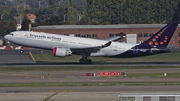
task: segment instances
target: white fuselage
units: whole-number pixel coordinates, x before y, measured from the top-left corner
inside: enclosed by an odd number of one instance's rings
[[[14,31],[16,32],[12,32],[4,37],[6,38],[6,39],[14,43],[19,45],[32,47],[46,49],[52,49],[52,51],[55,47],[64,48],[69,48],[70,50],[79,49],[89,48],[103,45],[109,41],[103,40],[93,39],[76,37],[53,34],[50,34],[42,32],[23,31]],[[101,49],[97,52],[93,53],[91,53],[91,56],[112,56],[120,54],[130,49],[135,46],[134,44],[130,44],[117,42],[112,42],[110,46]]]

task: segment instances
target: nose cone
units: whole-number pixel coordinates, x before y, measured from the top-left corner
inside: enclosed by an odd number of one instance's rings
[[[5,34],[4,39],[8,40],[8,35],[6,35]]]
[[[6,35],[5,34],[4,39],[9,40],[11,39],[14,34],[12,33]]]
[[[9,40],[10,35],[6,35],[5,34],[4,39]]]

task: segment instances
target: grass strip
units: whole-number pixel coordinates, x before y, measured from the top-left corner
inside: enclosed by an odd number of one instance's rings
[[[140,73],[136,74],[132,73],[133,74],[127,74],[127,77],[130,78],[180,78],[180,73],[167,73],[166,77],[165,75],[164,77],[164,73]]]
[[[115,70],[130,69],[151,69],[166,68],[179,68],[180,66],[173,66],[175,67],[169,66],[61,66],[57,67],[2,67],[0,68],[0,72],[25,72],[40,71],[64,71],[79,70],[102,70],[100,71],[105,70]]]
[[[159,54],[148,56],[143,57],[129,58],[118,58],[102,57],[89,57],[95,62],[180,62],[180,52],[171,52],[169,53]],[[53,62],[79,62],[79,58],[80,60],[81,56],[77,55],[68,56],[64,58],[56,57],[52,56],[54,55],[50,53],[42,53],[36,54],[34,53],[33,55],[36,61],[40,61]]]
[[[180,85],[180,82],[60,82],[54,83],[50,82],[52,83],[2,83],[1,82],[0,87],[45,87],[60,86],[165,86]]]

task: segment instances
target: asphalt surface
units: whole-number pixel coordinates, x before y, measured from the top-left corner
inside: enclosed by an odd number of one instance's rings
[[[1,54],[0,57],[0,64],[6,64],[17,63],[21,64],[22,63],[35,63],[35,61],[32,61],[32,60],[30,56],[25,54],[18,54],[20,55],[12,54],[7,55],[5,54]]]
[[[55,87],[6,87],[0,88],[0,93],[14,93],[27,92],[31,93],[29,92],[37,92],[35,93],[42,92],[53,92],[57,91],[62,90],[70,92],[110,92],[133,93],[135,92],[140,93],[142,94],[143,92],[146,93],[150,92],[151,93],[161,93],[165,92],[163,93],[171,92],[173,93],[180,92],[179,88],[180,86],[125,86],[119,85],[121,86],[71,86]]]
[[[0,93],[0,100],[3,101],[119,101],[118,95],[122,94],[120,93],[122,92],[59,92],[58,94],[53,92],[48,92],[44,93],[40,92],[41,93],[4,93]],[[47,100],[44,99],[46,99],[50,97],[51,97],[52,96],[52,97],[53,98],[51,98]],[[159,94],[157,93],[152,93],[155,94]],[[137,91],[136,94],[138,93]],[[145,94],[147,93],[142,93]],[[162,94],[164,94],[163,92]],[[176,94],[178,94],[177,92]],[[54,95],[53,97],[52,95]]]
[[[96,86],[92,86],[94,87],[89,86],[77,87],[79,86],[74,86],[72,87],[16,87],[0,88],[0,101],[46,101],[45,99],[49,99],[47,101],[118,101],[118,97],[120,94],[137,95],[144,95],[148,94],[148,95],[152,94],[159,95],[177,95],[180,93],[179,88],[180,86],[100,86],[102,87]]]
[[[22,54],[19,50],[17,51],[12,50],[14,51],[10,51],[0,50],[0,64],[6,64],[17,63],[21,63],[19,64],[24,63],[34,63],[36,62],[32,60],[31,56],[30,56],[28,51],[26,51]]]

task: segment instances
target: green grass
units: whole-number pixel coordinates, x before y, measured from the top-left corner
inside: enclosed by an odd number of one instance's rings
[[[95,62],[180,62],[180,52],[170,52],[172,53],[167,53],[154,55],[142,57],[132,58],[118,58],[102,57],[89,57]],[[78,62],[81,57],[81,56],[74,55],[65,57],[64,58],[62,57],[54,57],[52,52],[52,54],[45,54],[41,53],[39,54],[33,54],[34,57],[36,61],[41,61],[56,62]]]
[[[0,72],[26,72],[41,71],[64,71],[79,70],[77,71],[82,70],[102,70],[100,71],[105,70],[115,70],[130,69],[147,69],[152,68],[150,69],[165,68],[171,68],[173,67],[171,66],[61,66],[57,67],[2,67],[0,68]],[[180,68],[180,66],[174,66],[173,68]]]
[[[166,75],[165,77],[163,73],[145,73],[147,74],[143,73],[139,73],[141,74],[127,74],[127,77],[132,78],[144,78],[144,77],[148,78],[146,77],[151,78],[180,78],[180,73],[167,73],[167,77]]]
[[[44,87],[59,86],[123,86],[121,85],[126,86],[163,86],[176,85],[180,85],[180,82],[52,82],[50,83],[2,83],[1,82],[0,87]]]

